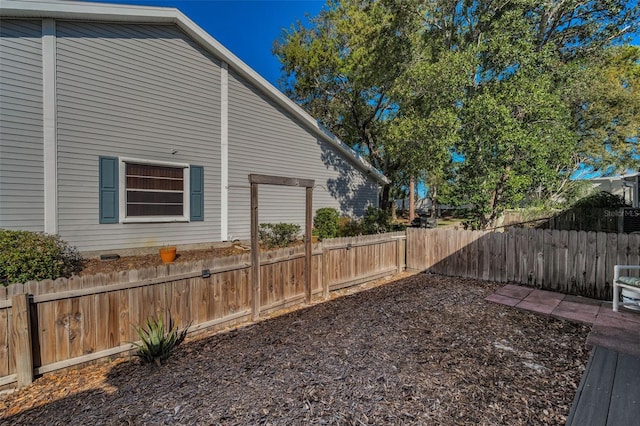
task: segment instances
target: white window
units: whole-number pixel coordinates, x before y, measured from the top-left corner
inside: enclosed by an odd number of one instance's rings
[[[149,161],[120,158],[120,214],[121,222],[165,222],[188,221],[189,215],[189,165],[173,163],[153,162]]]

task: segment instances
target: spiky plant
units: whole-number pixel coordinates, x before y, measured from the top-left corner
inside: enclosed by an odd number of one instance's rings
[[[172,319],[169,315],[169,320],[168,327],[165,327],[162,315],[160,314],[155,318],[148,317],[147,321],[146,328],[138,327],[134,327],[142,342],[141,344],[134,343],[138,348],[135,355],[141,358],[144,363],[155,363],[158,367],[170,356],[173,351],[185,338],[188,330],[188,326],[179,332]]]

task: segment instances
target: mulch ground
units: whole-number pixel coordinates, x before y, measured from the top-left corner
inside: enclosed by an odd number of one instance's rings
[[[496,425],[564,424],[588,357],[585,342],[589,327],[521,311],[483,300],[500,285],[464,279],[418,274],[234,330],[197,340],[186,341],[161,368],[143,365],[136,359],[123,359],[40,378],[28,388],[0,397],[0,424],[88,425],[227,424],[260,425],[336,424],[345,425],[382,424]]]
[[[81,275],[92,275],[100,273],[107,273],[126,270],[136,270],[145,269],[162,265],[161,259],[158,253],[153,254],[132,256],[127,256],[112,260],[103,261],[99,259],[85,259]],[[174,263],[190,262],[194,262],[202,260],[208,260],[214,257],[222,257],[238,255],[251,252],[249,250],[240,245],[231,245],[227,247],[213,247],[208,249],[190,250],[179,250]]]

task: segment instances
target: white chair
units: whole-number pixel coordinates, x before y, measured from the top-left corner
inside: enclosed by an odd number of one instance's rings
[[[613,293],[613,311],[618,312],[620,293],[620,288],[624,288],[635,291],[640,293],[640,278],[621,275],[621,271],[626,270],[640,270],[640,266],[630,265],[615,265],[614,268]]]

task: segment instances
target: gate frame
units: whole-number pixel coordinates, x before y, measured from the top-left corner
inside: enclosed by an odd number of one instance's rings
[[[312,194],[315,181],[310,179],[305,179],[266,175],[254,174],[249,174],[249,179],[251,191],[251,244],[252,302],[252,320],[255,321],[259,319],[260,313],[260,251],[258,237],[258,185],[272,185],[298,187],[303,187],[306,189],[305,207],[305,265],[304,267],[306,303],[311,303],[312,294],[311,283],[311,267],[312,253],[311,240],[312,218]]]

